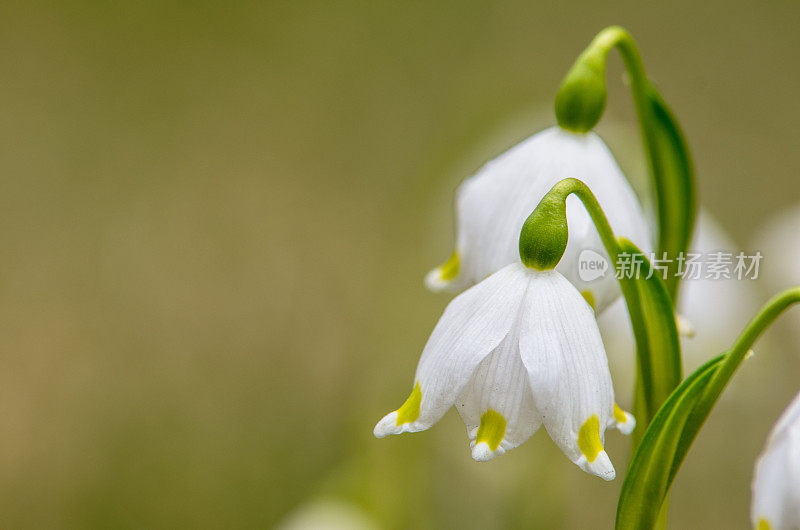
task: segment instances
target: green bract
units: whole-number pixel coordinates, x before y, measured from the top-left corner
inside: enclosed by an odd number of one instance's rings
[[[577,60],[566,76],[557,94],[555,102],[555,110],[558,123],[562,128],[575,132],[584,133],[590,131],[599,121],[605,108],[607,91],[605,81],[605,64],[607,49],[594,48],[590,46]]]
[[[526,267],[541,270],[547,270],[554,269],[563,256],[568,240],[568,234],[565,198],[549,192],[540,202],[524,223],[520,234],[519,245],[519,250],[521,261]]]

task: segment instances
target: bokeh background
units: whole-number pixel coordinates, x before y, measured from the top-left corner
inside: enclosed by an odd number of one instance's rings
[[[764,3],[720,1],[628,2],[278,2],[46,2],[6,0],[0,4],[0,526],[7,528],[252,528],[302,524],[303,513],[323,502],[339,502],[377,528],[611,528],[621,478],[607,484],[576,469],[541,432],[520,448],[489,464],[472,463],[462,422],[453,412],[427,433],[375,441],[373,423],[405,399],[421,348],[449,298],[422,288],[423,273],[450,253],[452,242],[452,192],[460,180],[517,141],[553,122],[551,105],[559,80],[594,34],[609,23],[628,26],[640,45],[646,67],[679,117],[694,152],[701,202],[744,249],[756,249],[758,228],[774,213],[799,201],[798,166],[800,4],[789,0]],[[800,345],[786,322],[770,331],[716,409],[677,479],[670,508],[674,528],[747,528],[751,469],[769,428],[800,385]],[[609,71],[609,108],[599,129],[634,181],[643,173],[632,106],[616,56]],[[628,440],[610,432],[607,447],[622,477],[628,458]],[[765,301],[771,287],[756,283],[757,302]],[[632,357],[615,351],[614,371]]]

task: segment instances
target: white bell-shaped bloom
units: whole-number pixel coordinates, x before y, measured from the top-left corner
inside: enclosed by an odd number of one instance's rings
[[[635,425],[633,417],[616,406],[606,355],[592,309],[573,285],[558,272],[527,269],[517,260],[452,300],[428,340],[418,365],[412,392],[405,404],[379,421],[374,430],[376,437],[428,429],[454,405],[466,424],[474,460],[488,460],[522,444],[543,424],[555,443],[578,466],[607,480],[614,479],[615,471],[603,447],[605,428],[615,426],[629,434]]]
[[[482,167],[476,174],[463,182],[456,192],[456,238],[455,251],[447,262],[428,273],[425,284],[432,290],[459,290],[477,283],[507,265],[519,261],[518,240],[521,228],[527,217],[553,185],[568,177],[578,178],[588,185],[599,201],[616,235],[627,237],[646,253],[652,250],[649,227],[636,196],[604,142],[595,133],[577,134],[553,127],[530,137]],[[592,302],[599,312],[608,306],[620,293],[613,271],[593,223],[577,197],[569,197],[567,201],[567,218],[569,226],[569,242],[563,258],[556,268]],[[596,270],[595,266],[605,262],[605,271]]]
[[[800,394],[798,394],[781,416],[769,435],[765,448],[756,463],[752,485],[751,516],[753,527],[759,530],[800,530]]]

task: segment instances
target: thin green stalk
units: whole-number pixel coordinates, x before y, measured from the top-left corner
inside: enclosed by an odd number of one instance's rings
[[[668,360],[671,364],[670,372],[672,376],[666,385],[655,382],[654,374],[663,375],[661,370],[656,370],[652,363],[650,339],[640,292],[636,282],[641,280],[621,275],[617,275],[621,290],[625,299],[630,317],[637,350],[637,395],[643,403],[635,405],[634,413],[639,415],[636,420],[640,422],[634,437],[634,447],[644,433],[644,429],[654,416],[661,404],[680,381],[681,377],[680,354],[676,353],[677,359]],[[556,184],[542,201],[543,205],[552,200],[564,203],[569,194],[574,194],[580,199],[595,225],[612,264],[619,264],[619,256],[624,252],[637,251],[634,245],[626,240],[621,240],[616,237],[597,199],[586,184],[576,178],[567,178]],[[671,313],[671,308],[668,303],[665,311],[670,311],[671,323],[674,327],[674,318]]]
[[[704,407],[714,403],[724,389],[733,373],[738,367],[761,334],[787,309],[792,305],[800,302],[800,287],[794,287],[783,292],[770,299],[756,316],[750,322],[735,341],[726,359],[718,369],[710,383],[701,401]]]
[[[662,169],[664,165],[654,127],[655,119],[650,94],[651,89],[637,45],[629,33],[621,26],[612,26],[601,31],[596,37],[590,47],[595,46],[602,51],[605,57],[613,47],[618,50],[623,60],[630,79],[631,88],[649,171],[654,182],[659,226],[659,234],[658,251],[673,254],[676,249],[670,249],[668,243],[662,240],[669,228],[664,225],[668,218],[661,213],[668,208],[667,199],[669,194],[667,178]],[[671,259],[668,265],[668,274],[665,282],[672,300],[676,302],[679,277],[676,273],[674,259]],[[691,234],[687,234],[686,244]]]
[[[717,369],[701,398],[695,406],[684,428],[680,444],[687,447],[693,442],[702,426],[707,419],[714,405],[736,371],[760,335],[787,309],[792,305],[800,302],[800,287],[795,287],[787,290],[769,300],[762,309],[749,323],[736,340],[723,361]],[[671,474],[671,478],[675,476],[682,460],[675,461]]]
[[[693,227],[696,207],[692,164],[687,146],[676,120],[659,94],[648,79],[635,41],[623,27],[611,26],[601,31],[578,58],[563,82],[556,98],[556,115],[561,127],[578,132],[587,132],[595,126],[604,111],[606,100],[605,70],[609,51],[614,48],[619,51],[628,74],[648,168],[654,187],[659,232],[658,251],[659,257],[665,255],[669,260],[667,267],[669,273],[664,283],[674,304],[677,299],[679,281],[677,257],[687,249]]]

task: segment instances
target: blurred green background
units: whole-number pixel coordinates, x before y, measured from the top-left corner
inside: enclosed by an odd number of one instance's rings
[[[765,216],[800,199],[798,168],[800,5],[796,2],[553,2],[8,2],[0,3],[0,514],[4,528],[239,528],[271,526],[316,498],[338,498],[354,504],[382,528],[611,527],[621,479],[608,484],[577,470],[541,431],[524,446],[489,464],[472,463],[462,422],[453,412],[427,433],[378,441],[371,436],[374,423],[406,398],[421,347],[449,298],[424,291],[423,273],[450,253],[452,242],[452,192],[461,179],[517,141],[553,122],[551,107],[556,88],[572,61],[600,28],[613,23],[628,27],[640,45],[647,69],[679,117],[694,152],[701,200],[736,239],[747,242]],[[751,467],[771,425],[798,387],[799,358],[785,326],[776,328],[734,382],[678,475],[671,506],[674,528],[747,528]],[[641,167],[632,106],[616,57],[609,72],[609,107],[600,130],[618,156],[634,174]],[[610,432],[607,447],[622,477],[628,457],[628,440]]]

